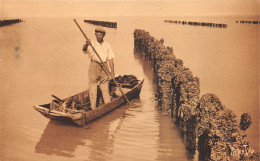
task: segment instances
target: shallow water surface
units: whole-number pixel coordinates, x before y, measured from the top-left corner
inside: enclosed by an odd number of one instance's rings
[[[203,28],[163,23],[164,18],[130,17],[110,19],[118,22],[118,29],[107,29],[105,40],[109,41],[116,55],[115,62],[116,75],[133,74],[145,80],[139,99],[135,99],[132,106],[124,105],[101,118],[88,124],[88,129],[62,124],[54,121],[50,121],[39,114],[31,107],[34,105],[47,103],[51,101],[51,93],[62,98],[78,93],[88,88],[88,57],[81,52],[84,38],[71,18],[27,18],[25,22],[5,27],[0,29],[1,57],[0,61],[1,69],[1,92],[1,112],[0,116],[1,126],[1,156],[3,160],[123,160],[172,160],[196,160],[195,156],[191,155],[185,148],[183,141],[176,126],[172,121],[170,117],[162,116],[154,97],[156,90],[152,68],[141,57],[134,53],[133,38],[133,32],[136,27],[149,31],[151,35],[159,39],[163,37],[166,45],[172,46],[177,57],[184,60],[184,65],[190,68],[194,75],[199,77],[201,82],[201,95],[210,92],[217,94],[225,105],[234,111],[238,116],[245,112],[249,112],[253,118],[253,125],[247,130],[250,141],[254,148],[258,148],[259,125],[258,120],[258,77],[258,54],[259,47],[256,43],[260,39],[254,34],[260,31],[256,26],[242,25],[235,24],[233,19],[224,19],[230,24],[227,29],[221,29]],[[79,17],[78,21],[90,39],[94,39],[94,30],[96,26],[84,23]],[[211,21],[222,22],[221,19],[216,18]]]
[[[87,56],[83,54],[81,50],[84,42],[84,38],[75,25],[72,19],[54,19],[43,18],[39,19],[27,19],[25,22],[6,27],[1,29],[1,50],[1,107],[1,127],[3,130],[1,133],[2,160],[123,160],[167,160],[171,160],[174,158],[178,160],[186,160],[193,157],[188,155],[182,140],[175,125],[169,117],[161,116],[160,112],[156,106],[156,102],[154,96],[156,89],[153,79],[153,74],[151,68],[146,63],[146,69],[142,69],[145,65],[144,61],[136,58],[133,52],[133,39],[132,35],[133,29],[127,28],[126,33],[121,30],[108,29],[107,40],[110,41],[117,56],[115,62],[116,74],[133,74],[141,78],[145,78],[145,82],[139,99],[133,100],[131,106],[125,105],[113,111],[101,118],[88,124],[88,129],[65,125],[54,121],[50,121],[43,117],[32,108],[32,105],[46,103],[51,101],[51,93],[63,98],[82,91],[88,88],[88,83],[87,72],[89,61]],[[95,26],[86,24],[79,21],[82,26],[92,40],[94,37],[94,30]],[[120,44],[116,46],[116,42]]]

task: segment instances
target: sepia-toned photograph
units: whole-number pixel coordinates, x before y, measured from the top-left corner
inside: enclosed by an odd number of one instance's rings
[[[259,101],[260,9],[260,0],[61,0],[0,0],[0,161],[237,161],[260,161],[259,144]]]

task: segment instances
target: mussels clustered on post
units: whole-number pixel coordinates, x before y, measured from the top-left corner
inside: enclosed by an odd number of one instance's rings
[[[121,87],[126,88],[132,88],[138,84],[138,78],[137,80],[136,76],[132,75],[124,75],[122,76],[120,75],[114,78],[115,80]],[[110,88],[117,87],[117,86],[113,80],[111,78],[110,82],[109,80]]]
[[[190,70],[183,65],[183,61],[179,59],[174,55],[173,48],[163,45],[164,39],[158,40],[144,30],[136,29],[134,32],[134,44],[136,53],[141,54],[152,65],[154,73],[157,78],[158,92],[158,103],[163,115],[168,115],[173,116],[179,126],[184,138],[187,149],[194,154],[197,149],[199,151],[199,160],[231,160],[244,159],[259,160],[259,153],[255,153],[247,141],[245,131],[250,125],[251,118],[249,114],[244,114],[240,124],[237,122],[235,113],[224,106],[216,95],[212,94],[204,94],[200,99],[200,87],[199,78],[194,76]]]

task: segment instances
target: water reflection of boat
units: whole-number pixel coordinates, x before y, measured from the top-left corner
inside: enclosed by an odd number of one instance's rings
[[[46,127],[40,139],[35,147],[35,153],[40,153],[55,156],[59,156],[64,157],[70,159],[77,159],[77,153],[83,153],[78,156],[84,156],[84,159],[97,160],[110,160],[113,153],[114,137],[120,128],[122,124],[125,117],[128,115],[125,113],[129,106],[123,106],[123,107],[110,114],[103,117],[97,121],[89,123],[89,129],[74,127],[76,126],[68,126],[57,121],[51,120]],[[138,107],[138,100],[134,100],[133,103],[136,104],[136,102]]]
[[[102,116],[112,110],[120,106],[121,105],[126,103],[125,99],[122,95],[116,98],[110,102],[106,104],[104,104],[95,109],[91,110],[89,110],[89,99],[88,90],[85,91],[80,93],[62,100],[56,99],[51,102],[52,103],[41,105],[37,105],[33,106],[34,108],[44,116],[58,121],[75,124],[81,126],[83,126],[88,122]],[[130,100],[134,98],[139,96],[144,80],[140,80],[134,87],[131,87],[129,91],[125,93],[125,96]],[[80,109],[77,108],[80,107]]]
[[[41,138],[35,147],[35,152],[38,153],[42,153],[50,155],[55,155],[67,157],[75,157],[72,154],[75,150],[78,145],[82,145],[86,144],[81,140],[85,138],[84,133],[80,132],[80,128],[64,126],[59,126],[59,124],[58,123],[54,121],[50,121],[46,127],[43,134],[42,134]]]

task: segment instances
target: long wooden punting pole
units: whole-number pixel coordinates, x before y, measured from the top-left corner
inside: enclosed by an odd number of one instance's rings
[[[95,53],[99,59],[102,65],[101,66],[104,70],[106,74],[110,76],[115,83],[116,85],[117,86],[124,97],[128,104],[130,103],[128,99],[124,93],[122,89],[118,84],[114,78],[109,72],[109,71],[104,64],[104,63],[99,55],[91,43],[90,44],[90,45]],[[87,40],[89,40],[79,25],[76,20],[75,18],[74,21],[84,36]]]

